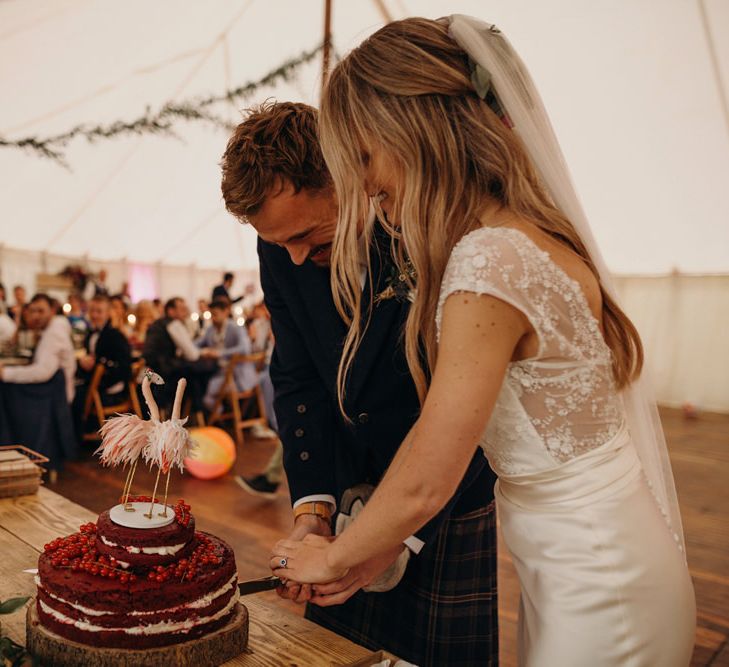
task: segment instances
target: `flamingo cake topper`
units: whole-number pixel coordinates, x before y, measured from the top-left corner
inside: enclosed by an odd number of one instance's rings
[[[157,466],[158,470],[149,510],[143,516],[149,520],[153,520],[153,513],[160,476],[166,474],[163,510],[157,514],[167,520],[168,514],[167,499],[172,468],[177,466],[182,473],[184,466],[183,461],[189,454],[193,444],[188,432],[184,427],[187,420],[180,417],[183,397],[187,381],[183,378],[178,381],[171,418],[162,422],[160,412],[151,391],[151,384],[165,384],[159,375],[147,368],[142,381],[142,392],[150,412],[150,420],[144,420],[133,414],[122,414],[109,419],[101,427],[102,442],[97,452],[103,465],[129,467],[122,495],[122,507],[125,512],[136,512],[135,503],[129,502],[134,477],[140,457],[151,467]],[[134,521],[136,527],[140,522]]]

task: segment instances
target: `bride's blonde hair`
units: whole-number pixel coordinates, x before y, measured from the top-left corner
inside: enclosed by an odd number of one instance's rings
[[[586,248],[569,220],[557,209],[537,175],[518,137],[473,89],[467,55],[449,35],[446,24],[417,17],[387,24],[350,53],[332,72],[322,98],[319,129],[322,148],[339,196],[340,217],[334,241],[331,278],[335,304],[350,328],[344,344],[337,381],[340,408],[344,414],[346,378],[371,315],[363,312],[359,247],[369,248],[374,223],[366,221],[370,202],[363,186],[367,147],[375,147],[393,161],[401,188],[394,196],[393,218],[399,227],[387,229],[398,242],[391,246],[395,263],[414,294],[404,333],[406,359],[422,404],[435,363],[437,351],[435,316],[440,287],[451,251],[465,234],[482,225],[479,217],[490,200],[528,220],[578,254],[600,280]],[[613,372],[618,387],[624,387],[639,375],[643,361],[642,344],[634,326],[601,285],[605,339],[613,354]],[[411,261],[415,276],[408,270],[407,260]],[[364,228],[365,244],[358,238]]]

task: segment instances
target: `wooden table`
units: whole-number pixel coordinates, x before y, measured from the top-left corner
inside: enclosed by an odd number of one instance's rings
[[[281,609],[265,600],[275,592],[242,597],[250,615],[249,644],[247,652],[228,662],[226,666],[267,667],[278,665],[309,667],[319,666],[336,667],[366,667],[390,656],[372,652],[296,615]],[[34,596],[36,588],[31,574],[23,573],[25,569],[36,568],[38,556],[44,544],[59,536],[67,535],[77,531],[80,524],[97,521],[95,514],[47,489],[41,488],[36,495],[0,499],[0,600],[18,596]],[[2,617],[3,632],[19,643],[25,645],[25,611],[21,611]]]

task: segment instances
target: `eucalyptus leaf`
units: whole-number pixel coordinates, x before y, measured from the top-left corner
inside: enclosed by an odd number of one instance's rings
[[[20,597],[12,598],[0,603],[0,614],[10,614],[16,611],[22,607],[31,598],[27,597]]]

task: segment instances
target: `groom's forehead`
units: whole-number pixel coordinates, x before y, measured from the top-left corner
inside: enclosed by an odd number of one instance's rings
[[[299,237],[316,229],[316,213],[310,193],[305,190],[297,192],[291,187],[279,191],[266,198],[255,214],[251,214],[247,217],[260,237],[266,242],[283,244],[295,240]]]

